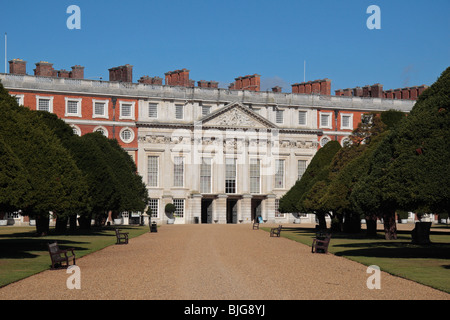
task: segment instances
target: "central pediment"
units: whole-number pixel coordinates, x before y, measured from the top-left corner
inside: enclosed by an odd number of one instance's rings
[[[249,128],[268,129],[272,129],[277,128],[277,126],[263,117],[253,111],[249,108],[235,102],[236,103],[231,103],[220,109],[204,117],[200,121],[203,127],[235,128]]]

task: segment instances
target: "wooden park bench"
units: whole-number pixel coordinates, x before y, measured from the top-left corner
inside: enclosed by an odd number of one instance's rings
[[[327,232],[318,232],[315,239],[313,239],[312,248],[312,253],[316,252],[317,253],[328,253],[328,248],[331,238],[331,233]]]
[[[120,232],[120,230],[119,229],[115,229],[116,237],[117,241],[116,244],[128,244],[128,233]]]
[[[283,225],[280,225],[276,228],[271,228],[270,235],[271,237],[276,236],[276,237],[280,237],[282,226]]]
[[[73,261],[73,265],[75,265],[75,255],[74,250],[75,249],[71,248],[64,250],[60,249],[56,241],[55,243],[50,243],[48,244],[48,248],[51,260],[52,265],[51,268],[56,270],[56,266],[65,267],[66,269],[69,265],[69,261],[71,260]],[[62,264],[65,263],[65,266]],[[71,252],[71,254],[67,253]]]

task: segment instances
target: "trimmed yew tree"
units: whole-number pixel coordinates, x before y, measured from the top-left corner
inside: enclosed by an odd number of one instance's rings
[[[288,213],[297,212],[309,212],[313,213],[313,211],[309,211],[309,206],[305,206],[304,197],[315,184],[323,178],[327,168],[335,154],[342,148],[339,143],[335,141],[330,141],[323,147],[319,149],[311,161],[301,179],[297,181],[295,185],[280,199],[279,206],[280,212]],[[325,213],[321,212],[314,212],[317,216],[320,228],[326,228],[325,217]]]
[[[448,137],[450,133],[450,68],[448,68],[434,84],[421,95],[409,115],[400,122],[399,126],[393,129],[377,147],[370,159],[367,174],[356,185],[353,191],[353,198],[363,210],[376,213],[384,219],[386,239],[396,239],[395,210],[400,209],[421,212],[448,212],[450,205],[450,167],[449,163],[450,147]]]
[[[58,138],[42,119],[40,113],[18,105],[15,100],[10,97],[2,87],[0,87],[0,113],[2,117],[0,128],[0,135],[10,147],[12,151],[22,163],[23,167],[27,170],[30,187],[27,191],[23,202],[20,206],[23,213],[36,219],[36,227],[38,235],[46,235],[49,230],[49,212],[57,216],[66,214],[70,208],[78,207],[85,189],[81,172],[76,165],[70,154]]]

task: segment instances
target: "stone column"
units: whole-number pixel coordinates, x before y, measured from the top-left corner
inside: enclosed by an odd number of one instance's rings
[[[275,203],[276,195],[274,194],[269,194],[268,196],[267,194],[267,199],[264,200],[265,204],[265,213],[267,221],[267,223],[275,223]]]
[[[214,200],[213,217],[214,222],[216,222],[220,224],[226,224],[227,220],[226,214],[227,208],[227,201],[228,195],[224,194],[219,194],[217,198],[217,199]]]
[[[241,209],[241,216],[244,224],[245,223],[251,223],[251,205],[252,195],[250,194],[244,194],[242,197],[241,201],[240,199]]]

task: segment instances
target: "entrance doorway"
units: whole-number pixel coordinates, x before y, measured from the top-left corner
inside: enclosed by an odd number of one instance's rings
[[[211,199],[202,199],[201,206],[201,223],[204,224],[211,224],[212,222],[213,204],[213,200]]]
[[[226,211],[227,219],[227,223],[232,224],[236,224],[237,222],[237,217],[238,213],[237,210],[237,206],[238,200],[234,199],[227,199],[227,213]]]
[[[262,216],[262,200],[260,199],[252,199],[251,204],[251,219],[252,221],[256,221],[257,217]]]

